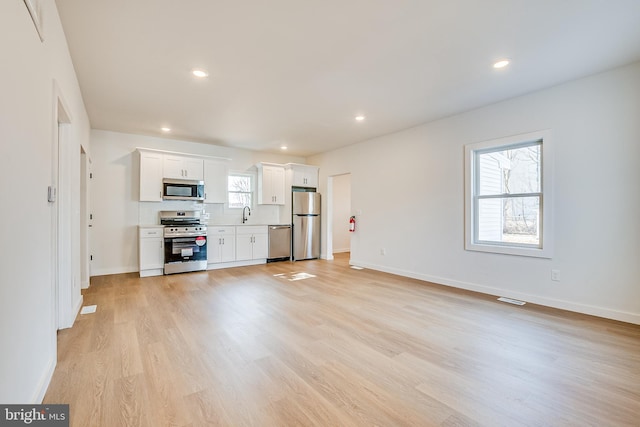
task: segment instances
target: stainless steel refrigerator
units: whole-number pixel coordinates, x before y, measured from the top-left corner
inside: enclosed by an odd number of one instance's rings
[[[293,239],[292,243],[293,249],[293,261],[319,258],[320,252],[320,216],[321,198],[319,193],[315,192],[292,192]]]

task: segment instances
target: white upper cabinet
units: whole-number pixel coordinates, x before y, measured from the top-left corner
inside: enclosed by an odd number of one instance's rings
[[[139,150],[140,156],[140,201],[147,201],[158,202],[162,201],[162,193],[163,189],[162,185],[163,173],[163,154],[156,152]]]
[[[291,184],[291,186],[300,187],[309,187],[318,188],[318,176],[319,168],[315,166],[290,163],[286,165],[288,177]]]
[[[173,179],[204,180],[204,161],[200,158],[187,157],[165,154],[163,162],[163,177]]]
[[[226,160],[207,160],[204,161],[204,167],[205,203],[225,203],[227,200],[228,165]]]
[[[143,148],[137,148],[140,155],[140,201],[162,202],[163,198],[163,178],[204,181],[205,185],[205,203],[225,203],[227,195],[228,163],[229,159],[220,157],[199,156]]]
[[[258,204],[284,205],[285,201],[285,171],[282,165],[263,163],[256,164],[258,171]]]

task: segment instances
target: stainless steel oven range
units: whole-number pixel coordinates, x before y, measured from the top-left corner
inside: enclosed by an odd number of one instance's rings
[[[160,211],[160,222],[164,226],[164,274],[170,274],[186,272],[207,270],[207,226],[200,223],[201,211]]]

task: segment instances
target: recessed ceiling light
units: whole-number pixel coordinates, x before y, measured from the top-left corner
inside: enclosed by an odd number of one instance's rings
[[[283,144],[280,148],[282,151],[283,149],[283,151],[288,149],[288,147],[284,145]]]
[[[360,122],[365,120],[365,116],[363,115],[359,115],[355,117],[355,120]]]
[[[207,77],[209,74],[205,71],[200,69],[196,69],[192,71],[192,74],[197,77],[202,78]]]
[[[503,68],[509,65],[510,61],[505,59],[506,60],[501,60],[493,64],[493,67],[499,69],[499,68]]]
[[[167,127],[163,127],[160,129],[164,132],[170,132],[171,130],[171,128]]]

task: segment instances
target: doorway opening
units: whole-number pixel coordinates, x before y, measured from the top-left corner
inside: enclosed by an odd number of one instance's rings
[[[351,251],[351,233],[349,231],[349,219],[352,214],[351,203],[351,173],[329,176],[327,190],[328,194],[327,219],[327,259],[333,259],[335,253],[347,253]]]

